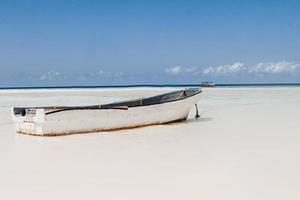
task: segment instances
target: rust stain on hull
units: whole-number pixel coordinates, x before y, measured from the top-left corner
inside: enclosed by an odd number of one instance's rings
[[[28,133],[22,132],[17,132],[17,133],[26,135],[37,136],[47,137],[60,136],[64,136],[78,134],[84,134],[102,132],[111,132],[121,130],[127,130],[132,129],[139,128],[156,125],[161,125],[173,123],[184,121],[187,119],[187,115],[186,117],[162,123],[158,122],[146,124],[134,126],[124,127],[119,128],[103,129],[94,129],[87,131],[74,131],[63,133],[54,133],[38,134],[32,133],[26,132]]]

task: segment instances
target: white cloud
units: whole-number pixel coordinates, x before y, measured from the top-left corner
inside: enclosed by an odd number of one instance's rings
[[[296,63],[287,62],[285,61],[281,61],[283,62],[267,63],[262,62],[253,67],[248,69],[248,72],[253,73],[265,73],[270,74],[287,73],[291,73],[297,70],[300,66],[300,64]]]
[[[244,63],[237,62],[231,65],[223,65],[216,67],[210,67],[206,68],[203,70],[203,74],[208,75],[220,75],[231,74],[239,72],[245,69],[244,64]]]
[[[177,67],[168,68],[164,70],[169,74],[175,75],[180,73],[182,71],[182,67],[180,66],[175,66]]]
[[[174,67],[165,69],[165,72],[172,75],[176,75],[184,73],[192,73],[196,71],[196,69],[194,68],[188,68],[180,66],[176,66]]]
[[[253,66],[247,66],[246,67],[244,63],[237,62],[231,65],[223,65],[215,67],[210,67],[206,68],[202,71],[204,75],[215,75],[217,76],[222,75],[226,75],[235,74],[241,72],[245,73],[266,74],[271,74],[288,73],[292,73],[299,69],[300,69],[300,65],[299,63],[295,63],[283,61],[280,62],[262,62],[257,64]]]
[[[58,79],[56,78],[62,75],[60,73],[53,70],[46,72],[45,74],[41,75],[40,80],[44,81],[45,80],[53,80]]]
[[[126,74],[120,71],[116,72],[111,72],[102,70],[98,70],[94,72],[86,72],[78,73],[75,78],[76,78],[82,81],[88,80],[99,79],[106,79],[111,78],[116,79],[127,76],[126,75]]]
[[[92,76],[99,77],[116,77],[116,78],[124,76],[124,73],[122,71],[112,72],[107,72],[103,70],[98,70],[98,71],[97,73],[93,73],[89,74]]]

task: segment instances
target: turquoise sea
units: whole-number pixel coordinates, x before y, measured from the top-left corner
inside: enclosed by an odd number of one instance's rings
[[[202,85],[200,84],[170,84],[156,85],[148,84],[150,85],[145,84],[142,84],[138,85],[114,85],[94,86],[53,86],[47,87],[47,86],[27,87],[0,87],[0,91],[2,89],[8,90],[6,89],[73,89],[92,88],[124,88],[153,87],[159,88],[162,87],[198,87]],[[266,83],[264,84],[215,84],[215,87],[300,87],[300,83]]]

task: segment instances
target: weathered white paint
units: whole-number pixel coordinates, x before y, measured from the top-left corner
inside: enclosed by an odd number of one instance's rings
[[[79,133],[103,131],[113,130],[127,128],[132,128],[142,126],[158,124],[162,124],[179,120],[185,120],[190,112],[191,107],[195,105],[200,99],[201,93],[195,95],[181,100],[146,106],[133,107],[129,107],[128,110],[115,109],[83,110],[71,110],[54,113],[46,115],[44,109],[36,109],[36,115],[28,116],[12,115],[15,123],[16,131],[22,133],[36,135],[61,135]]]

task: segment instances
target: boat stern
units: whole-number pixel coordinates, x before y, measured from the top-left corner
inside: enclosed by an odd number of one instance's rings
[[[45,113],[44,109],[40,109],[22,108],[15,107],[13,108],[12,109],[12,115],[16,131],[16,132],[28,134],[37,135],[42,135],[42,129],[41,124],[45,119]]]

